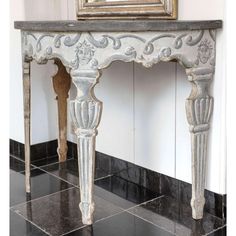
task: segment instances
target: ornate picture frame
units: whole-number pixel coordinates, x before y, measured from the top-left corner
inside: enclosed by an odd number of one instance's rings
[[[77,0],[77,20],[92,19],[173,19],[173,20],[177,18],[177,0]]]

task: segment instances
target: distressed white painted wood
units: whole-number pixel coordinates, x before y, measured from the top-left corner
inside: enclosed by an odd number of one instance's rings
[[[194,219],[201,219],[203,215],[205,179],[205,165],[207,154],[207,139],[213,105],[213,99],[208,93],[209,85],[214,75],[215,59],[215,30],[199,30],[162,32],[158,31],[154,32],[81,32],[65,32],[61,33],[55,32],[36,32],[22,31],[23,53],[26,60],[33,59],[40,63],[44,63],[50,59],[59,58],[68,69],[77,88],[77,96],[75,100],[71,101],[71,112],[72,118],[76,127],[76,133],[78,141],[79,166],[80,174],[81,198],[80,208],[83,216],[83,224],[92,224],[94,208],[93,193],[95,139],[97,129],[100,119],[102,106],[100,101],[97,100],[94,94],[93,89],[96,84],[102,69],[107,67],[114,61],[120,60],[126,62],[134,61],[141,64],[146,67],[150,67],[158,62],[163,61],[177,60],[186,70],[189,80],[192,84],[192,90],[190,95],[186,102],[187,119],[190,126],[190,130],[192,143],[192,199],[191,203]]]
[[[188,123],[190,124],[191,141],[192,151],[192,200],[191,198],[192,214],[194,219],[201,219],[203,216],[203,210],[205,202],[204,194],[205,184],[206,161],[207,153],[207,149],[208,135],[210,120],[212,114],[213,108],[213,99],[208,92],[209,84],[213,78],[214,72],[212,68],[190,68],[192,69],[187,69],[187,73],[189,80],[192,84],[192,90],[190,95],[186,102],[186,107]]]
[[[30,175],[31,177],[30,168],[31,163],[30,148],[30,136],[31,138],[30,132],[31,128],[30,124],[31,108],[30,110],[31,104],[31,88],[30,77],[30,62],[26,60],[23,64],[23,86],[24,106],[24,121],[25,141],[25,146],[24,144],[25,150],[25,183],[26,191],[28,194],[31,190],[31,186]]]
[[[67,152],[68,148],[67,143],[67,101],[68,95],[71,85],[71,79],[70,75],[66,70],[66,68],[62,65],[60,60],[55,60],[54,62],[56,66],[57,65],[58,69],[57,74],[53,76],[52,81],[54,90],[57,95],[56,98],[58,106],[58,126],[59,130],[58,135],[58,148],[57,150],[59,158],[59,162],[61,162],[66,161],[67,157]]]
[[[95,137],[97,134],[97,127],[99,123],[102,109],[102,103],[95,98],[93,91],[93,87],[95,86],[100,75],[99,71],[92,70],[88,71],[79,71],[71,73],[73,83],[74,83],[77,89],[77,96],[75,100],[71,101],[70,108],[71,115],[74,122],[76,128],[75,132],[77,136],[77,142],[79,169],[79,178],[81,198],[80,208],[82,213],[82,220],[84,224],[92,224],[93,220],[94,205],[93,194],[94,171],[95,159]]]

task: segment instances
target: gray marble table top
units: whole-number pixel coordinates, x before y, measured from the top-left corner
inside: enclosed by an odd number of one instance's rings
[[[189,21],[155,20],[96,20],[98,21],[90,20],[86,20],[84,21],[16,21],[14,25],[16,29],[26,30],[31,31],[45,31],[43,32],[52,31],[57,32],[64,31],[62,32],[85,31],[94,31],[92,32],[101,31],[113,32],[124,31],[128,32],[147,31],[165,31],[188,30],[194,30],[211,29],[222,28],[222,20],[193,21]]]

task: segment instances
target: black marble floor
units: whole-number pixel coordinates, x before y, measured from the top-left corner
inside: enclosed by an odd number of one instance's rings
[[[76,160],[71,159],[64,163],[59,164],[56,158],[49,161],[41,160],[32,164],[31,173],[31,177],[32,190],[31,194],[26,194],[24,186],[24,162],[14,157],[10,157],[10,236],[38,236],[45,235],[60,236],[62,235],[73,236],[169,236],[174,235],[185,236],[198,236],[202,235],[219,236],[226,236],[226,226],[222,219],[205,212],[203,220],[197,222],[191,218],[191,210],[190,206],[181,204],[174,198],[151,191],[134,183],[128,181],[117,175],[100,169],[96,169],[95,174],[95,182],[94,197],[96,206],[95,210],[94,219],[95,223],[91,226],[83,226],[81,219],[81,214],[79,208],[79,203],[80,199],[78,179],[78,164]]]

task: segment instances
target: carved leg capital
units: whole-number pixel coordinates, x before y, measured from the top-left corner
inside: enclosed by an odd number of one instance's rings
[[[97,71],[82,71],[74,75],[72,72],[72,80],[75,85],[77,89],[77,95],[76,99],[70,102],[70,113],[76,129],[75,132],[77,136],[78,163],[79,165],[79,174],[80,192],[81,200],[80,207],[82,215],[82,220],[84,224],[92,224],[93,222],[94,203],[93,196],[94,175],[95,155],[95,138],[97,134],[97,127],[99,123],[101,115],[102,109],[102,104],[94,95],[93,89],[97,82],[99,75]]]
[[[187,119],[190,126],[191,139],[192,153],[192,198],[191,202],[192,212],[192,217],[197,220],[203,218],[203,212],[205,201],[204,195],[206,170],[207,154],[208,132],[210,127],[210,121],[213,109],[213,99],[208,93],[209,86],[211,81],[213,77],[213,70],[210,68],[204,68],[202,69],[193,69],[187,70],[187,75],[189,76],[189,80],[192,84],[192,90],[190,95],[186,102],[186,107]]]

